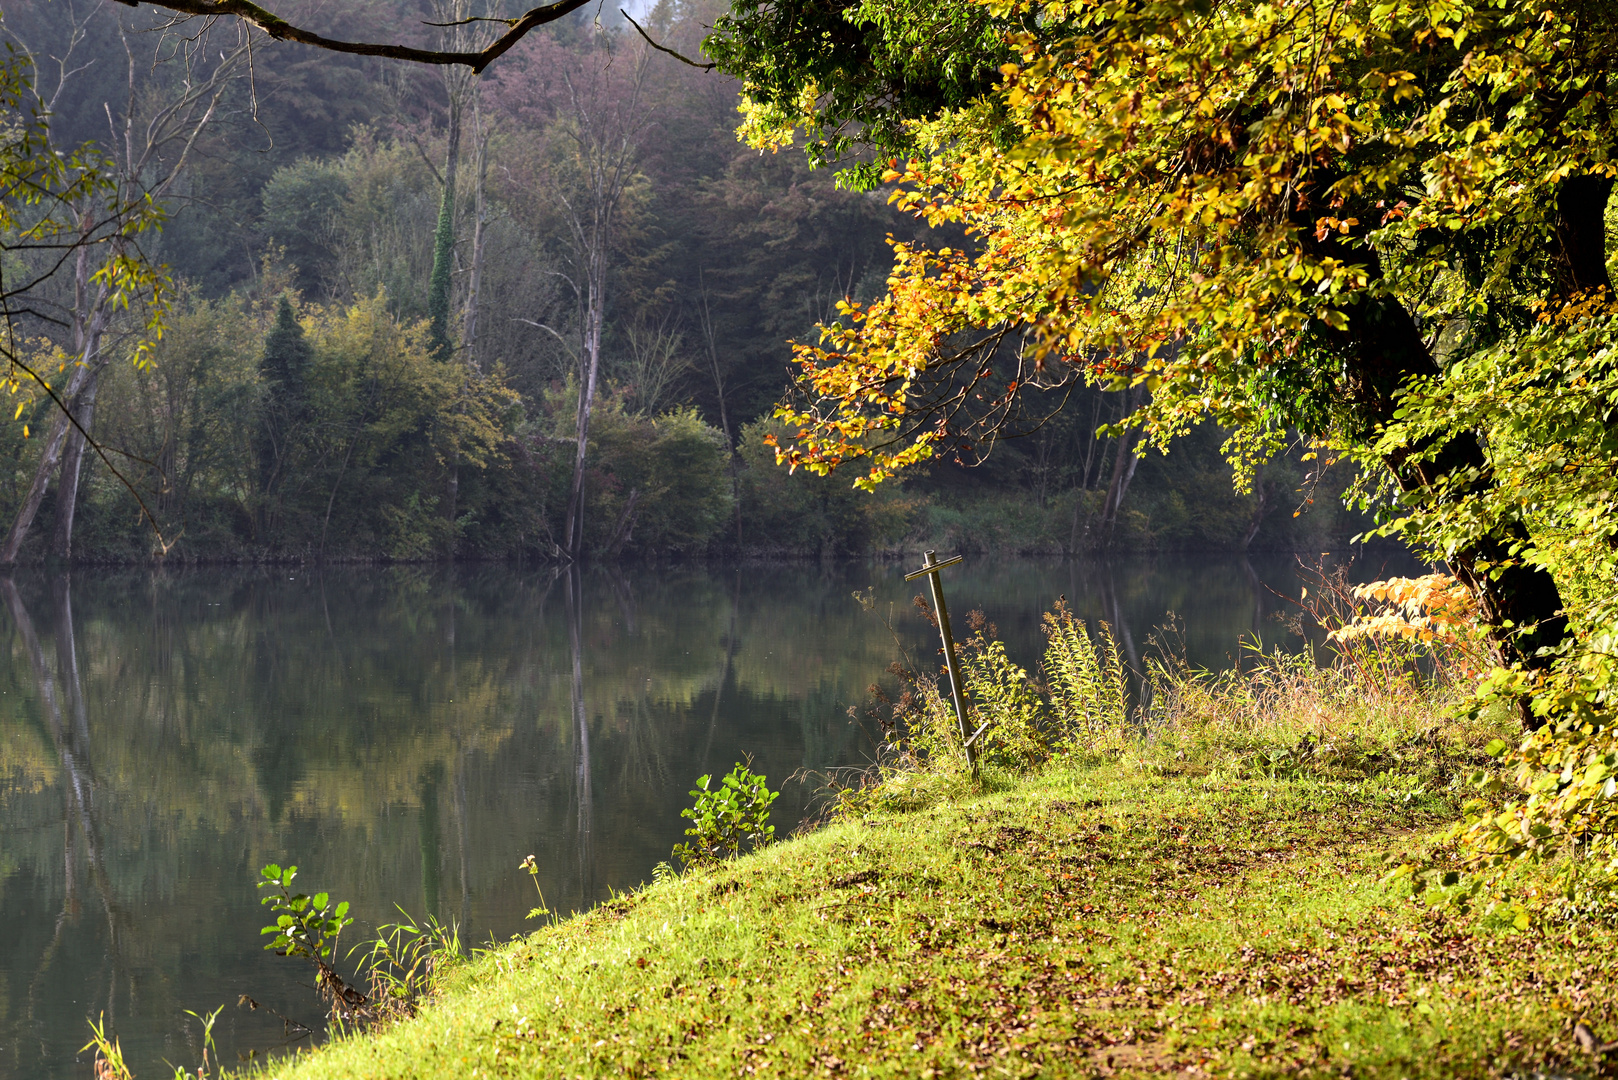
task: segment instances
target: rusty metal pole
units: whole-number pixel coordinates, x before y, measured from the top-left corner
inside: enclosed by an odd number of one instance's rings
[[[942,562],[936,561],[936,551],[924,551],[924,564],[922,568],[905,576],[906,583],[924,575],[929,578],[934,606],[941,635],[952,699],[965,754],[974,775],[978,772],[977,758],[974,745],[984,728],[969,734],[960,675],[955,653],[955,648],[939,572],[943,568],[959,563],[963,557],[958,555]]]

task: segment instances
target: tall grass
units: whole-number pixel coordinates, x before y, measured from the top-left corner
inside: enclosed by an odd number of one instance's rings
[[[1036,675],[1016,662],[981,611],[967,616],[971,633],[959,650],[970,730],[985,729],[977,745],[987,780],[1035,770],[1056,756],[1126,759],[1156,773],[1236,778],[1305,776],[1352,783],[1398,774],[1405,795],[1454,791],[1464,770],[1488,761],[1483,751],[1500,718],[1471,716],[1462,708],[1485,657],[1479,636],[1463,631],[1464,614],[1452,611],[1454,595],[1438,577],[1352,586],[1343,572],[1316,569],[1291,624],[1308,642],[1298,651],[1248,649],[1233,671],[1195,669],[1159,633],[1157,654],[1140,671],[1139,705],[1130,703],[1129,673],[1107,624],[1086,625],[1061,603],[1041,620],[1047,647]],[[904,691],[893,701],[874,688],[886,739],[879,763],[839,792],[837,805],[845,811],[915,807],[971,786],[956,719],[941,676],[897,665]]]
[[[1435,576],[1351,585],[1344,566],[1331,569],[1304,567],[1305,584],[1289,627],[1306,642],[1298,651],[1247,649],[1235,670],[1215,672],[1191,668],[1180,654],[1161,648],[1147,666],[1150,712],[1144,719],[1140,761],[1149,768],[1179,774],[1244,777],[1312,777],[1326,781],[1360,783],[1396,776],[1405,795],[1442,792],[1455,801],[1464,774],[1488,760],[1483,750],[1502,720],[1498,715],[1478,716],[1463,706],[1470,701],[1476,674],[1487,665],[1486,645],[1449,580]]]
[[[983,730],[974,746],[990,784],[1007,775],[1033,771],[1057,754],[1097,754],[1119,746],[1131,727],[1126,671],[1110,627],[1099,622],[1093,631],[1061,603],[1041,623],[1048,645],[1037,677],[1010,657],[995,628],[979,610],[967,617],[971,633],[959,650],[968,731]],[[942,676],[897,663],[889,671],[899,677],[902,692],[894,699],[877,686],[870,687],[872,703],[865,713],[883,730],[883,747],[872,767],[834,785],[834,808],[843,813],[915,808],[968,789],[972,783],[957,719]],[[931,609],[918,598],[916,607],[937,626]]]
[[[1125,729],[1128,717],[1126,678],[1118,647],[1108,625],[1101,622],[1093,639],[1084,623],[1059,602],[1055,611],[1043,615],[1043,629],[1047,639],[1044,670],[1050,704],[1070,741],[1083,746],[1118,735]]]

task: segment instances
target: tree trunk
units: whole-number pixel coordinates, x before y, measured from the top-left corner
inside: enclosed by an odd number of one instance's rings
[[[486,189],[488,165],[488,133],[482,122],[479,95],[475,84],[472,89],[475,143],[474,204],[475,210],[471,262],[463,314],[461,342],[462,362],[462,388],[464,393],[469,367],[475,377],[481,373],[476,354],[477,321],[486,245],[488,216]],[[459,473],[458,447],[448,456],[447,521],[449,533],[449,558],[453,561],[455,554],[455,532],[458,515]]]
[[[489,132],[483,123],[479,96],[475,88],[472,102],[475,136],[474,221],[471,260],[464,311],[462,346],[468,363],[480,371],[475,352],[481,284],[484,266],[489,214],[486,196],[486,186],[489,163]]]
[[[642,49],[637,56],[627,91],[610,115],[566,75],[578,126],[573,138],[587,177],[581,200],[570,201],[563,191],[557,194],[566,211],[581,272],[575,285],[580,317],[580,378],[575,430],[575,458],[563,533],[566,557],[576,563],[582,554],[584,481],[591,417],[599,378],[606,299],[608,261],[617,206],[630,179],[637,153],[635,137],[644,121],[638,105],[651,51]]]
[[[58,466],[72,423],[64,411],[56,416],[31,482],[9,534],[0,550],[0,566],[14,565],[48,487],[50,478]],[[64,404],[70,407],[91,377],[105,325],[105,305],[101,304],[91,321],[91,332],[86,335],[87,347],[65,390],[60,396]]]
[[[1548,570],[1520,563],[1511,552],[1531,539],[1521,523],[1511,523],[1452,553],[1448,562],[1452,574],[1472,592],[1503,663],[1519,663],[1531,670],[1548,670],[1554,658],[1540,653],[1561,643],[1570,632],[1557,586]],[[1393,298],[1368,297],[1349,309],[1346,328],[1332,334],[1348,359],[1347,374],[1356,413],[1367,432],[1392,421],[1398,392],[1411,378],[1439,375],[1439,369],[1410,313]],[[1402,491],[1432,495],[1447,478],[1469,471],[1474,479],[1462,486],[1444,491],[1443,499],[1473,499],[1496,484],[1477,433],[1462,431],[1423,446],[1391,454],[1384,462]],[[1316,254],[1336,255],[1364,264],[1372,281],[1380,276],[1380,263],[1374,252],[1363,248],[1348,249],[1332,236],[1316,245]],[[1518,702],[1522,725],[1531,729],[1540,725],[1524,701]],[[1486,564],[1497,568],[1487,573],[1478,568]]]
[[[585,368],[581,379],[576,416],[576,452],[568,506],[564,526],[564,539],[569,560],[578,561],[582,552],[582,505],[588,438],[599,369],[604,305],[605,251],[591,252],[582,358]]]
[[[75,427],[69,431],[59,476],[52,549],[53,557],[66,562],[72,558],[72,536],[82,465],[87,442],[84,432],[93,431],[93,422],[99,379],[99,369],[92,373],[78,398],[77,415],[82,431]]]
[[[99,368],[101,338],[107,324],[107,290],[104,284],[96,286],[93,299],[88,245],[83,245],[76,253],[74,283],[74,347],[80,359],[59,399],[63,408],[74,408],[75,400]],[[55,417],[32,481],[0,553],[0,566],[14,565],[62,453],[64,444],[72,425],[69,416],[62,412]],[[82,236],[89,236],[91,216],[81,215]]]
[[[1253,488],[1256,498],[1256,503],[1253,515],[1241,540],[1240,549],[1245,552],[1261,527],[1267,510],[1267,495],[1264,483],[1264,464],[1260,462],[1254,467]]]
[[[1134,474],[1138,457],[1132,451],[1134,429],[1126,428],[1118,437],[1111,478],[1103,506],[1100,524],[1104,541],[1110,545],[1118,513]],[[1131,414],[1135,399],[1135,389],[1131,387],[1125,390],[1122,417],[1126,418]]]
[[[736,442],[732,434],[728,416],[725,381],[718,353],[716,332],[712,318],[708,295],[700,266],[699,269],[699,315],[710,366],[710,372],[713,377],[722,430],[728,446],[736,452]]]
[[[453,92],[450,97],[448,135],[440,212],[435,235],[434,258],[429,286],[428,309],[434,353],[437,359],[448,362],[454,351],[449,340],[449,317],[451,305],[455,234],[456,193],[461,125],[461,100]],[[447,553],[452,560],[454,555],[454,525],[458,512],[458,453],[452,450],[449,456],[445,497],[449,549]]]
[[[1109,529],[1115,525],[1118,513],[1130,487],[1140,461],[1140,455],[1134,450],[1140,440],[1138,438],[1131,440],[1127,468],[1118,491],[1113,510],[1112,520]]]
[[[1103,444],[1098,434],[1100,417],[1105,395],[1099,388],[1093,388],[1092,420],[1089,429],[1089,443],[1084,456],[1079,485],[1075,490],[1068,548],[1070,553],[1076,553],[1089,544],[1081,544],[1081,523],[1086,501],[1082,493],[1092,489],[1091,468],[1097,447]],[[1104,468],[1105,452],[1103,448],[1102,461],[1096,465],[1097,475]]]
[[[1605,211],[1614,186],[1613,178],[1600,175],[1582,175],[1565,178],[1558,189],[1553,227],[1554,244],[1552,254],[1557,270],[1557,291],[1565,296],[1602,287],[1611,292],[1612,286],[1606,265]]]
[[[1089,490],[1091,486],[1090,478],[1092,461],[1096,447],[1101,442],[1096,433],[1099,426],[1099,418],[1103,400],[1103,394],[1096,388],[1092,412],[1092,419],[1089,429],[1089,445],[1085,454],[1081,480],[1081,486],[1083,490]]]
[[[455,209],[459,146],[461,132],[460,103],[452,94],[450,102],[446,158],[440,208],[435,234],[434,255],[429,282],[427,305],[433,351],[438,360],[447,360],[452,350],[449,340],[449,315],[451,304],[455,227]]]

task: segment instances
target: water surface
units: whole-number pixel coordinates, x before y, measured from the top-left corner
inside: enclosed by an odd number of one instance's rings
[[[353,941],[400,908],[457,922],[470,941],[516,934],[536,897],[519,861],[535,854],[547,901],[566,912],[643,881],[681,837],[692,781],[746,757],[773,781],[870,761],[870,737],[848,714],[904,647],[923,658],[936,646],[912,611],[898,565],[656,567],[563,574],[520,568],[35,573],[0,579],[0,1006],[0,1078],[86,1077],[86,1018],[104,1016],[141,1080],[198,1064],[196,1013],[225,1005],[216,1033],[228,1063],[289,1046],[282,1021],[236,1006],[242,994],[317,1029],[320,1011],[302,964],[261,951],[257,869],[270,861],[300,866],[300,883],[349,900],[360,918]],[[1298,590],[1293,559],[1170,558],[1110,565],[982,558],[945,571],[954,617],[982,608],[1023,664],[1038,663],[1038,615],[1063,594],[1082,616],[1112,622],[1126,651],[1138,659],[1171,610],[1183,622],[1183,650],[1195,665],[1228,666],[1242,634],[1286,638],[1274,616]],[[787,783],[774,819],[786,834],[813,801],[813,782]],[[853,600],[854,590],[875,590],[871,612]]]

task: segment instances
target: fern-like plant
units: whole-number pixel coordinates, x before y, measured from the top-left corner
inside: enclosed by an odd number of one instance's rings
[[[1047,612],[1042,619],[1047,645],[1043,667],[1051,707],[1060,739],[1092,744],[1100,736],[1122,732],[1128,715],[1124,670],[1116,642],[1108,626],[1101,622],[1093,639],[1084,624],[1060,601],[1053,612]]]

